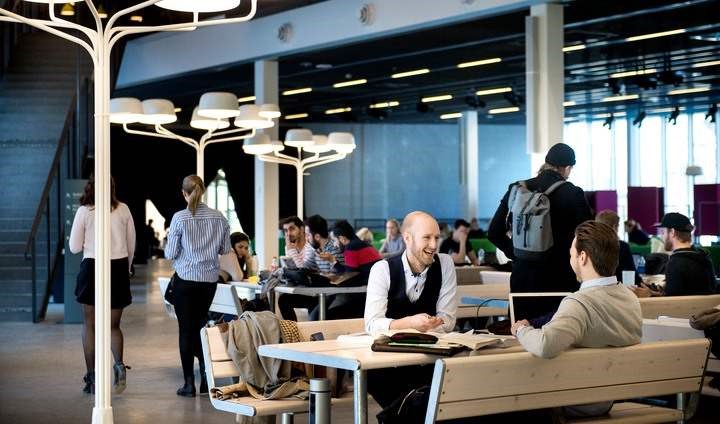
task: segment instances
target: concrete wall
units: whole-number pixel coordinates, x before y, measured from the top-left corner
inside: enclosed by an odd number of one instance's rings
[[[366,219],[404,216],[407,212],[418,209],[427,211],[439,218],[455,218],[462,215],[460,208],[460,153],[458,127],[452,124],[313,124],[307,125],[314,133],[326,134],[332,131],[350,131],[356,136],[357,150],[344,160],[312,169],[305,179],[306,214],[318,213],[328,218]],[[479,157],[476,162],[480,169],[479,218],[491,217],[508,184],[520,178],[527,178],[530,161],[525,151],[525,128],[517,125],[484,125],[479,128]]]

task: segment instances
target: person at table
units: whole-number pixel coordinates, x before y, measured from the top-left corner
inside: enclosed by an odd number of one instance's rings
[[[386,225],[386,237],[380,249],[380,252],[385,258],[397,255],[401,253],[405,250],[405,245],[402,237],[400,233],[400,223],[395,219],[392,218],[387,220]]]
[[[624,222],[624,229],[628,234],[628,239],[630,243],[641,245],[647,245],[650,241],[650,236],[644,232],[641,226],[638,222],[633,219],[629,219]]]
[[[477,218],[472,218],[470,222],[470,228],[468,237],[471,239],[481,239],[486,237],[486,234],[484,230],[479,227],[479,224]]]
[[[536,177],[523,181],[530,190],[541,191],[548,190],[554,184],[562,182],[549,196],[551,209],[550,216],[553,244],[543,259],[519,258],[515,256],[510,230],[512,219],[510,212],[509,196],[512,189],[517,183],[511,184],[501,200],[488,229],[488,239],[512,261],[512,271],[510,284],[511,292],[575,292],[578,288],[578,284],[569,264],[569,252],[575,229],[581,223],[593,219],[593,215],[585,198],[584,191],[567,180],[576,164],[575,151],[565,143],[557,143],[550,148]],[[536,302],[523,308],[524,317],[539,317],[552,312],[557,308],[557,303],[549,300]]]
[[[455,325],[458,300],[455,268],[452,258],[446,254],[438,254],[440,231],[436,220],[426,212],[414,211],[405,217],[402,227],[402,234],[406,247],[404,254],[377,262],[370,271],[364,317],[366,331],[372,333],[394,330],[405,330],[412,329],[421,331],[451,332]],[[368,391],[383,408],[410,390],[430,383],[432,379],[433,365],[427,365],[368,371]]]
[[[285,256],[290,257],[298,268],[305,268],[305,263],[314,255],[312,246],[306,242],[306,237],[304,224],[302,220],[296,216],[291,216],[284,219],[280,222],[285,238]]]
[[[306,256],[303,267],[325,273],[337,273],[341,271],[333,267],[336,261],[342,260],[341,251],[330,239],[327,222],[321,215],[313,215],[304,220],[305,242],[305,246],[310,246],[311,250]],[[316,298],[312,296],[308,296],[291,294],[283,294],[278,297],[278,306],[284,319],[293,320],[298,320],[294,310],[296,308],[305,308],[311,311],[317,306],[318,302]],[[318,312],[311,313],[311,319],[316,317]],[[328,260],[332,256],[332,262]]]
[[[642,280],[636,269],[629,244],[622,240],[619,240],[619,260],[615,275],[619,281],[622,281],[622,271],[634,271],[634,283],[639,286]],[[596,215],[596,221],[601,222],[611,227],[617,232],[619,228],[619,224],[620,220],[618,214],[611,210],[604,210]]]
[[[715,290],[715,280],[712,263],[704,250],[694,247],[692,243],[692,232],[695,228],[690,222],[689,218],[679,213],[669,213],[664,216],[658,226],[661,230],[664,249],[672,252],[668,260],[666,267],[664,291],[654,290],[644,285],[633,289],[637,297],[664,296],[680,296],[713,294]]]
[[[468,237],[470,230],[470,223],[462,219],[457,219],[454,224],[454,230],[451,237],[443,241],[440,246],[440,253],[444,253],[451,256],[455,264],[460,266],[468,264],[467,260],[469,259],[471,265],[479,265],[478,259],[473,249]]]
[[[374,240],[374,236],[371,230],[367,227],[363,227],[358,230],[357,230],[356,234],[359,239],[371,245],[373,245],[372,244]]]
[[[230,240],[232,249],[228,254],[220,256],[220,277],[223,282],[236,281],[240,281],[253,275],[257,275],[255,268],[254,261],[250,252],[250,241],[248,236],[241,232],[233,232],[230,236]]]
[[[571,347],[619,347],[633,345],[639,343],[642,335],[642,314],[638,299],[615,276],[619,253],[619,244],[616,230],[600,222],[587,220],[576,228],[570,251],[570,265],[581,285],[579,290],[563,299],[551,320],[540,328],[533,328],[528,320],[520,320],[512,325],[511,331],[526,350],[535,356],[543,358],[553,358]],[[564,408],[566,415],[577,416],[595,416],[607,413],[612,406],[612,401],[598,404],[582,405]]]

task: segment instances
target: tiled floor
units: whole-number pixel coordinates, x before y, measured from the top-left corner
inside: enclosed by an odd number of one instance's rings
[[[81,341],[81,325],[58,324],[62,319],[61,308],[51,308],[47,320],[39,324],[21,323],[0,323],[0,424],[27,423],[91,423],[93,396],[81,393],[84,370]],[[182,376],[177,349],[177,324],[164,311],[156,282],[157,276],[170,274],[169,264],[163,261],[156,261],[147,266],[138,266],[132,287],[134,303],[125,310],[122,326],[125,333],[125,362],[134,368],[128,371],[128,389],[121,395],[114,395],[112,401],[115,423],[208,423],[234,423],[233,415],[213,409],[207,397],[181,398],[175,395],[176,388],[181,384]],[[716,423],[720,412],[720,398],[703,397],[695,423]],[[352,411],[349,406],[333,411],[333,423],[352,423]],[[374,422],[378,406],[370,400],[370,422]],[[305,422],[307,415],[295,417],[297,423]],[[492,416],[482,422],[495,422]]]

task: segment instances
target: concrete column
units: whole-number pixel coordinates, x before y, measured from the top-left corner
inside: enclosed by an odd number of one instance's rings
[[[461,153],[461,182],[463,189],[461,208],[461,217],[468,220],[477,216],[479,198],[478,139],[478,124],[477,111],[472,110],[462,112],[462,116],[459,121],[459,126]]]
[[[527,153],[544,153],[553,145],[562,141],[563,134],[564,68],[564,58],[563,7],[559,4],[542,4],[531,7],[531,16],[526,17],[526,85]]]
[[[278,164],[263,162],[255,158],[255,246],[260,269],[269,269],[273,256],[279,256],[278,247],[279,199],[279,187]],[[274,61],[256,61],[254,65],[254,85],[256,100],[256,104],[270,103],[279,104],[278,85],[278,63]],[[277,124],[275,127],[263,130],[259,130],[269,135],[272,140],[277,140],[279,136],[279,130]]]

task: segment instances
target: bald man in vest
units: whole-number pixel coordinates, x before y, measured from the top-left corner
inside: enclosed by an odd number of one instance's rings
[[[458,299],[455,267],[452,257],[446,254],[438,254],[440,235],[438,223],[432,216],[424,212],[417,211],[406,215],[402,225],[402,236],[407,249],[400,255],[377,262],[372,268],[369,275],[364,316],[366,332],[375,333],[390,330],[413,330],[440,332],[451,332],[455,325]],[[431,382],[433,365],[386,369],[368,372],[368,391],[383,408],[408,391]]]

